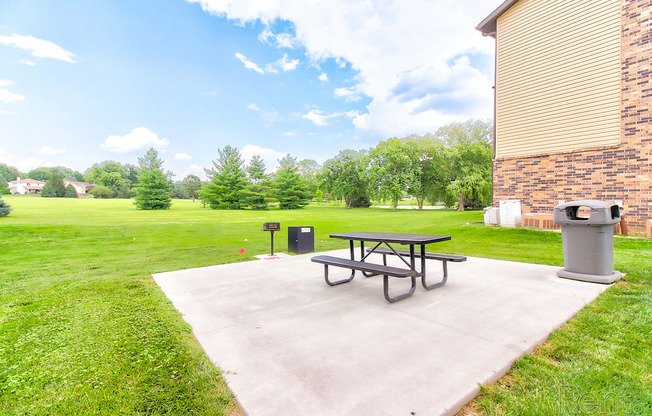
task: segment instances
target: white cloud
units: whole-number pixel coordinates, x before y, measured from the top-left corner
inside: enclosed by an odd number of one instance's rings
[[[5,79],[0,79],[0,87],[2,87],[10,85],[12,82],[11,80]]]
[[[284,55],[282,58],[275,63],[278,66],[284,71],[288,71],[296,69],[299,63],[299,59],[290,59],[289,61],[287,55]]]
[[[338,112],[329,114],[324,113],[318,109],[310,110],[307,114],[302,115],[302,117],[311,121],[318,126],[325,126],[329,124],[328,120],[341,117],[350,118],[355,118],[359,116],[359,113],[355,111],[342,112]]]
[[[267,29],[259,34],[258,38],[261,42],[276,46],[278,48],[288,48],[292,49],[299,45],[298,40],[292,34],[286,33],[282,33],[274,34],[271,30]]]
[[[346,102],[357,102],[362,98],[359,94],[357,87],[353,87],[349,88],[341,87],[343,88],[336,88],[334,92],[334,96],[340,98],[344,97]]]
[[[285,71],[295,70],[300,62],[298,59],[288,59],[288,55],[285,55],[277,61],[270,63],[266,65],[264,70],[259,66],[255,63],[247,59],[244,55],[240,53],[236,53],[235,55],[237,59],[241,61],[247,69],[251,69],[261,74],[268,73],[278,73],[279,69]]]
[[[0,148],[0,163],[4,163],[10,166],[15,166],[19,171],[27,172],[33,169],[38,167],[43,166],[43,162],[39,158],[35,157],[21,157],[14,154],[10,154],[5,148]]]
[[[318,78],[320,81],[324,82],[328,81],[328,77],[326,73],[324,72],[320,74]]]
[[[159,149],[167,147],[170,142],[166,139],[159,138],[157,134],[144,127],[139,127],[134,129],[129,133],[123,136],[112,135],[108,136],[104,143],[100,147],[105,150],[118,153],[125,153],[150,147],[159,148]]]
[[[5,89],[0,89],[0,102],[11,104],[22,101],[26,98],[22,94],[13,93]]]
[[[278,160],[285,156],[286,152],[282,152],[269,148],[265,148],[258,145],[248,144],[244,146],[240,152],[241,157],[245,162],[245,164],[248,164],[254,154],[258,154],[264,162],[266,167],[266,172],[271,172],[276,170],[278,162]]]
[[[327,117],[319,110],[311,110],[309,113],[302,115],[302,117],[311,121],[316,125],[319,126],[323,126],[327,125],[326,121]]]
[[[192,160],[193,158],[192,156],[185,153],[176,153],[174,157],[175,160]]]
[[[245,56],[240,53],[236,53],[235,55],[237,59],[241,61],[247,69],[251,69],[261,74],[265,73],[264,72],[258,65],[253,62],[248,60]]]
[[[50,58],[64,61],[74,63],[73,57],[76,55],[65,50],[54,43],[46,40],[36,38],[32,36],[26,36],[14,34],[10,36],[0,36],[0,44],[30,51],[33,56],[41,58]]]
[[[55,156],[53,155],[61,154],[65,153],[66,149],[66,147],[62,147],[58,149],[54,149],[48,146],[45,146],[36,151],[35,154],[40,155]]]
[[[17,62],[24,64],[28,66],[33,66],[36,64],[32,61],[27,59],[21,59]]]
[[[285,55],[277,61],[266,65],[265,71],[269,73],[278,73],[279,68],[285,72],[296,69],[300,61],[297,59],[290,59],[289,61],[287,55]]]
[[[199,165],[194,164],[192,165],[191,165],[189,169],[191,170],[203,172],[205,168],[204,167]]]
[[[487,65],[460,62],[460,57],[477,55],[491,60],[494,52],[494,40],[483,37],[474,27],[496,7],[496,0],[414,0],[407,2],[379,2],[364,0],[332,0],[328,2],[298,2],[290,0],[257,1],[187,0],[199,4],[205,11],[244,23],[259,21],[268,26],[280,19],[291,23],[295,33],[292,38],[305,49],[310,61],[315,62],[333,58],[337,64],[357,71],[357,95],[346,96],[351,98],[363,95],[371,97],[366,113],[357,115],[352,121],[358,132],[382,138],[403,134],[433,131],[444,123],[474,117],[490,117],[493,110],[491,68]],[[266,42],[278,42],[270,30],[260,36]]]
[[[283,133],[284,136],[289,137],[293,137],[297,135],[298,134],[294,131],[287,131]]]
[[[247,108],[255,111],[260,111],[260,108],[254,103],[252,103],[248,105]]]

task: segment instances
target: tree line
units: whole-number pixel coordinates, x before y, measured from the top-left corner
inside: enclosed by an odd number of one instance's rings
[[[197,175],[187,175],[182,181],[172,181],[173,174],[164,170],[157,151],[151,148],[138,162],[138,166],[111,161],[96,163],[82,174],[63,167],[39,168],[27,173],[26,177],[53,182],[50,188],[55,188],[55,196],[64,196],[63,180],[81,180],[99,185],[90,192],[97,198],[135,198],[136,205],[143,209],[169,208],[172,198],[199,199],[203,205],[215,209],[267,209],[272,202],[284,209],[303,208],[311,199],[316,201],[343,200],[348,208],[370,206],[372,200],[388,201],[395,209],[400,200],[406,197],[414,197],[421,209],[426,201],[433,203],[442,202],[448,207],[477,208],[488,205],[491,197],[491,167],[493,131],[491,120],[470,120],[462,123],[452,123],[441,128],[435,134],[415,135],[382,141],[376,147],[365,150],[343,150],[320,165],[316,161],[308,159],[299,161],[288,153],[279,160],[277,170],[269,175],[260,155],[255,155],[246,165],[237,148],[230,146],[218,149],[218,156],[209,169],[204,169],[208,180],[202,181]],[[17,176],[24,176],[14,168],[0,164],[0,189]]]

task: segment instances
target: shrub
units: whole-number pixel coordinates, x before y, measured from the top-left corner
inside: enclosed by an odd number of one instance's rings
[[[112,191],[108,188],[102,185],[98,185],[89,191],[89,195],[90,194],[96,198],[101,198],[103,199],[112,197]]]
[[[363,208],[367,208],[371,206],[371,202],[367,196],[363,195],[364,196],[357,196],[353,198],[350,206],[353,208],[357,208],[358,207]]]
[[[5,201],[0,198],[0,217],[8,216],[11,211],[11,206],[5,202]]]

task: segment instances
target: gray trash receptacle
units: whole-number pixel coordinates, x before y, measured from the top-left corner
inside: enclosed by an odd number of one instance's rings
[[[314,226],[304,226],[302,227],[288,227],[288,252],[291,252],[299,254],[309,253],[314,251]]]
[[[617,204],[594,200],[579,200],[557,205],[554,209],[553,219],[554,223],[561,226],[564,263],[564,269],[557,273],[558,277],[600,283],[611,283],[622,278],[622,273],[613,270],[613,226],[620,221],[620,211]],[[579,216],[581,207],[589,208],[589,217]]]

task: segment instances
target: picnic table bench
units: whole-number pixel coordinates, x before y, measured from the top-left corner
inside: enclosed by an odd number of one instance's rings
[[[437,260],[442,262],[443,268],[443,276],[442,281],[432,285],[428,285],[425,280],[425,275],[422,276],[422,284],[424,288],[430,290],[436,288],[445,284],[448,276],[448,269],[447,264],[449,261],[454,262],[463,262],[467,260],[466,256],[425,252],[424,258],[428,259]],[[410,257],[410,252],[406,250],[391,250],[383,248],[379,248],[374,251],[374,253],[383,255],[383,264],[387,265],[386,256],[389,255],[398,255],[406,257]],[[421,253],[416,252],[414,257],[421,258]],[[371,249],[367,249],[368,252],[371,252]]]
[[[464,261],[462,256],[438,255],[448,257],[436,259],[444,262],[444,280],[431,286],[426,283],[426,258],[434,258],[435,253],[425,253],[425,245],[436,242],[450,240],[451,236],[412,234],[361,232],[352,232],[353,233],[330,234],[331,238],[349,239],[350,245],[350,259],[323,255],[312,257],[312,261],[324,265],[324,274],[326,283],[331,286],[347,283],[354,279],[356,271],[360,271],[365,276],[369,277],[383,274],[384,298],[391,303],[410,297],[414,293],[416,286],[416,278],[421,277],[423,287],[428,290],[444,285],[447,277],[446,261]],[[389,276],[400,278],[411,278],[411,285],[409,291],[397,296],[389,296]],[[351,275],[347,278],[335,281],[330,281],[328,266],[332,266],[346,268],[351,270]],[[408,268],[388,266],[386,260],[386,255],[396,255]],[[383,264],[370,263],[365,261],[371,253],[383,254]],[[360,241],[361,260],[355,260],[354,241]],[[409,251],[401,250],[396,250],[390,245],[396,243],[410,246]],[[365,252],[364,241],[376,243],[375,247],[369,249]],[[421,269],[417,271],[416,262],[417,257],[421,259]],[[415,245],[420,246],[420,253],[415,252]],[[409,257],[410,261],[406,261],[403,257]],[[388,248],[379,248],[383,244]]]

